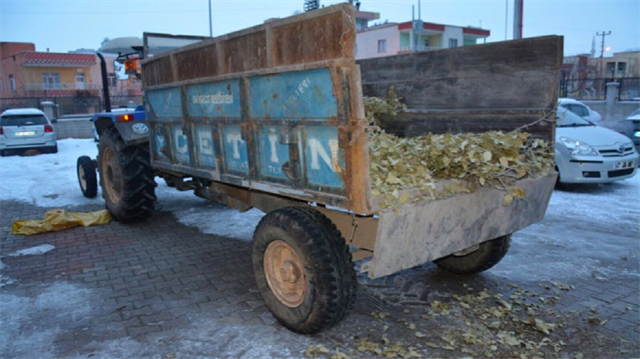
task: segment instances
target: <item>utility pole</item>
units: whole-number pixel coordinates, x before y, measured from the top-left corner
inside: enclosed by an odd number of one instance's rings
[[[513,39],[522,39],[523,31],[523,6],[524,0],[514,0],[514,10],[513,33]]]
[[[209,9],[209,23],[210,37],[214,37],[212,35],[212,11],[211,0],[208,1]]]
[[[601,44],[601,51],[599,65],[599,71],[598,76],[602,76],[603,60],[603,55],[605,47],[605,36],[611,35],[611,31],[605,32],[604,30],[602,33],[598,32],[597,31],[596,36],[600,36],[602,37]]]

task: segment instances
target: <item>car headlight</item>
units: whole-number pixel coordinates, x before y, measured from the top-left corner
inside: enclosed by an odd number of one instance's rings
[[[565,137],[561,137],[560,140],[569,151],[571,155],[586,156],[595,156],[599,155],[598,151],[596,150],[588,144],[584,142]]]

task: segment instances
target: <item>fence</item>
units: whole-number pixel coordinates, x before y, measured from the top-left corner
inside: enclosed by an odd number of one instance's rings
[[[640,98],[640,78],[623,78],[618,80],[620,82],[619,95],[618,100],[631,100]]]
[[[618,100],[629,100],[634,99],[640,96],[640,78],[634,77],[632,78],[620,78],[574,79],[569,79],[561,78],[560,83],[560,97],[568,97],[580,100],[602,100],[606,99],[606,83],[612,82],[616,82],[620,83],[620,88]]]
[[[59,116],[78,114],[89,114],[104,111],[104,103],[102,97],[92,96],[75,96],[73,97],[36,97],[6,98],[0,99],[0,111],[16,108],[37,108],[42,109],[41,103],[44,101],[50,101],[57,105]],[[111,102],[112,108],[123,107],[133,107],[142,103],[142,96],[111,96]]]

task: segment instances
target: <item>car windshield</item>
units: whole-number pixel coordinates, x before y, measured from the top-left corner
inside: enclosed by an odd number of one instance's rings
[[[44,115],[7,115],[0,117],[0,126],[18,126],[39,125],[43,125],[48,124],[47,120]]]
[[[567,127],[588,126],[593,126],[595,125],[579,116],[568,110],[560,106],[559,106],[557,110],[557,114],[556,118],[558,127]]]
[[[636,116],[640,114],[640,109],[639,109],[635,111],[630,115],[627,117]]]

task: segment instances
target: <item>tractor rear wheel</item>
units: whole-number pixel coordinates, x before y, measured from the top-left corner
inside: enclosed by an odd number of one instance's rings
[[[120,222],[129,222],[144,218],[151,214],[154,208],[156,183],[154,179],[154,173],[150,164],[150,157],[148,144],[126,146],[116,129],[112,127],[106,130],[101,137],[98,160],[100,179],[100,183],[107,208],[113,217]]]

